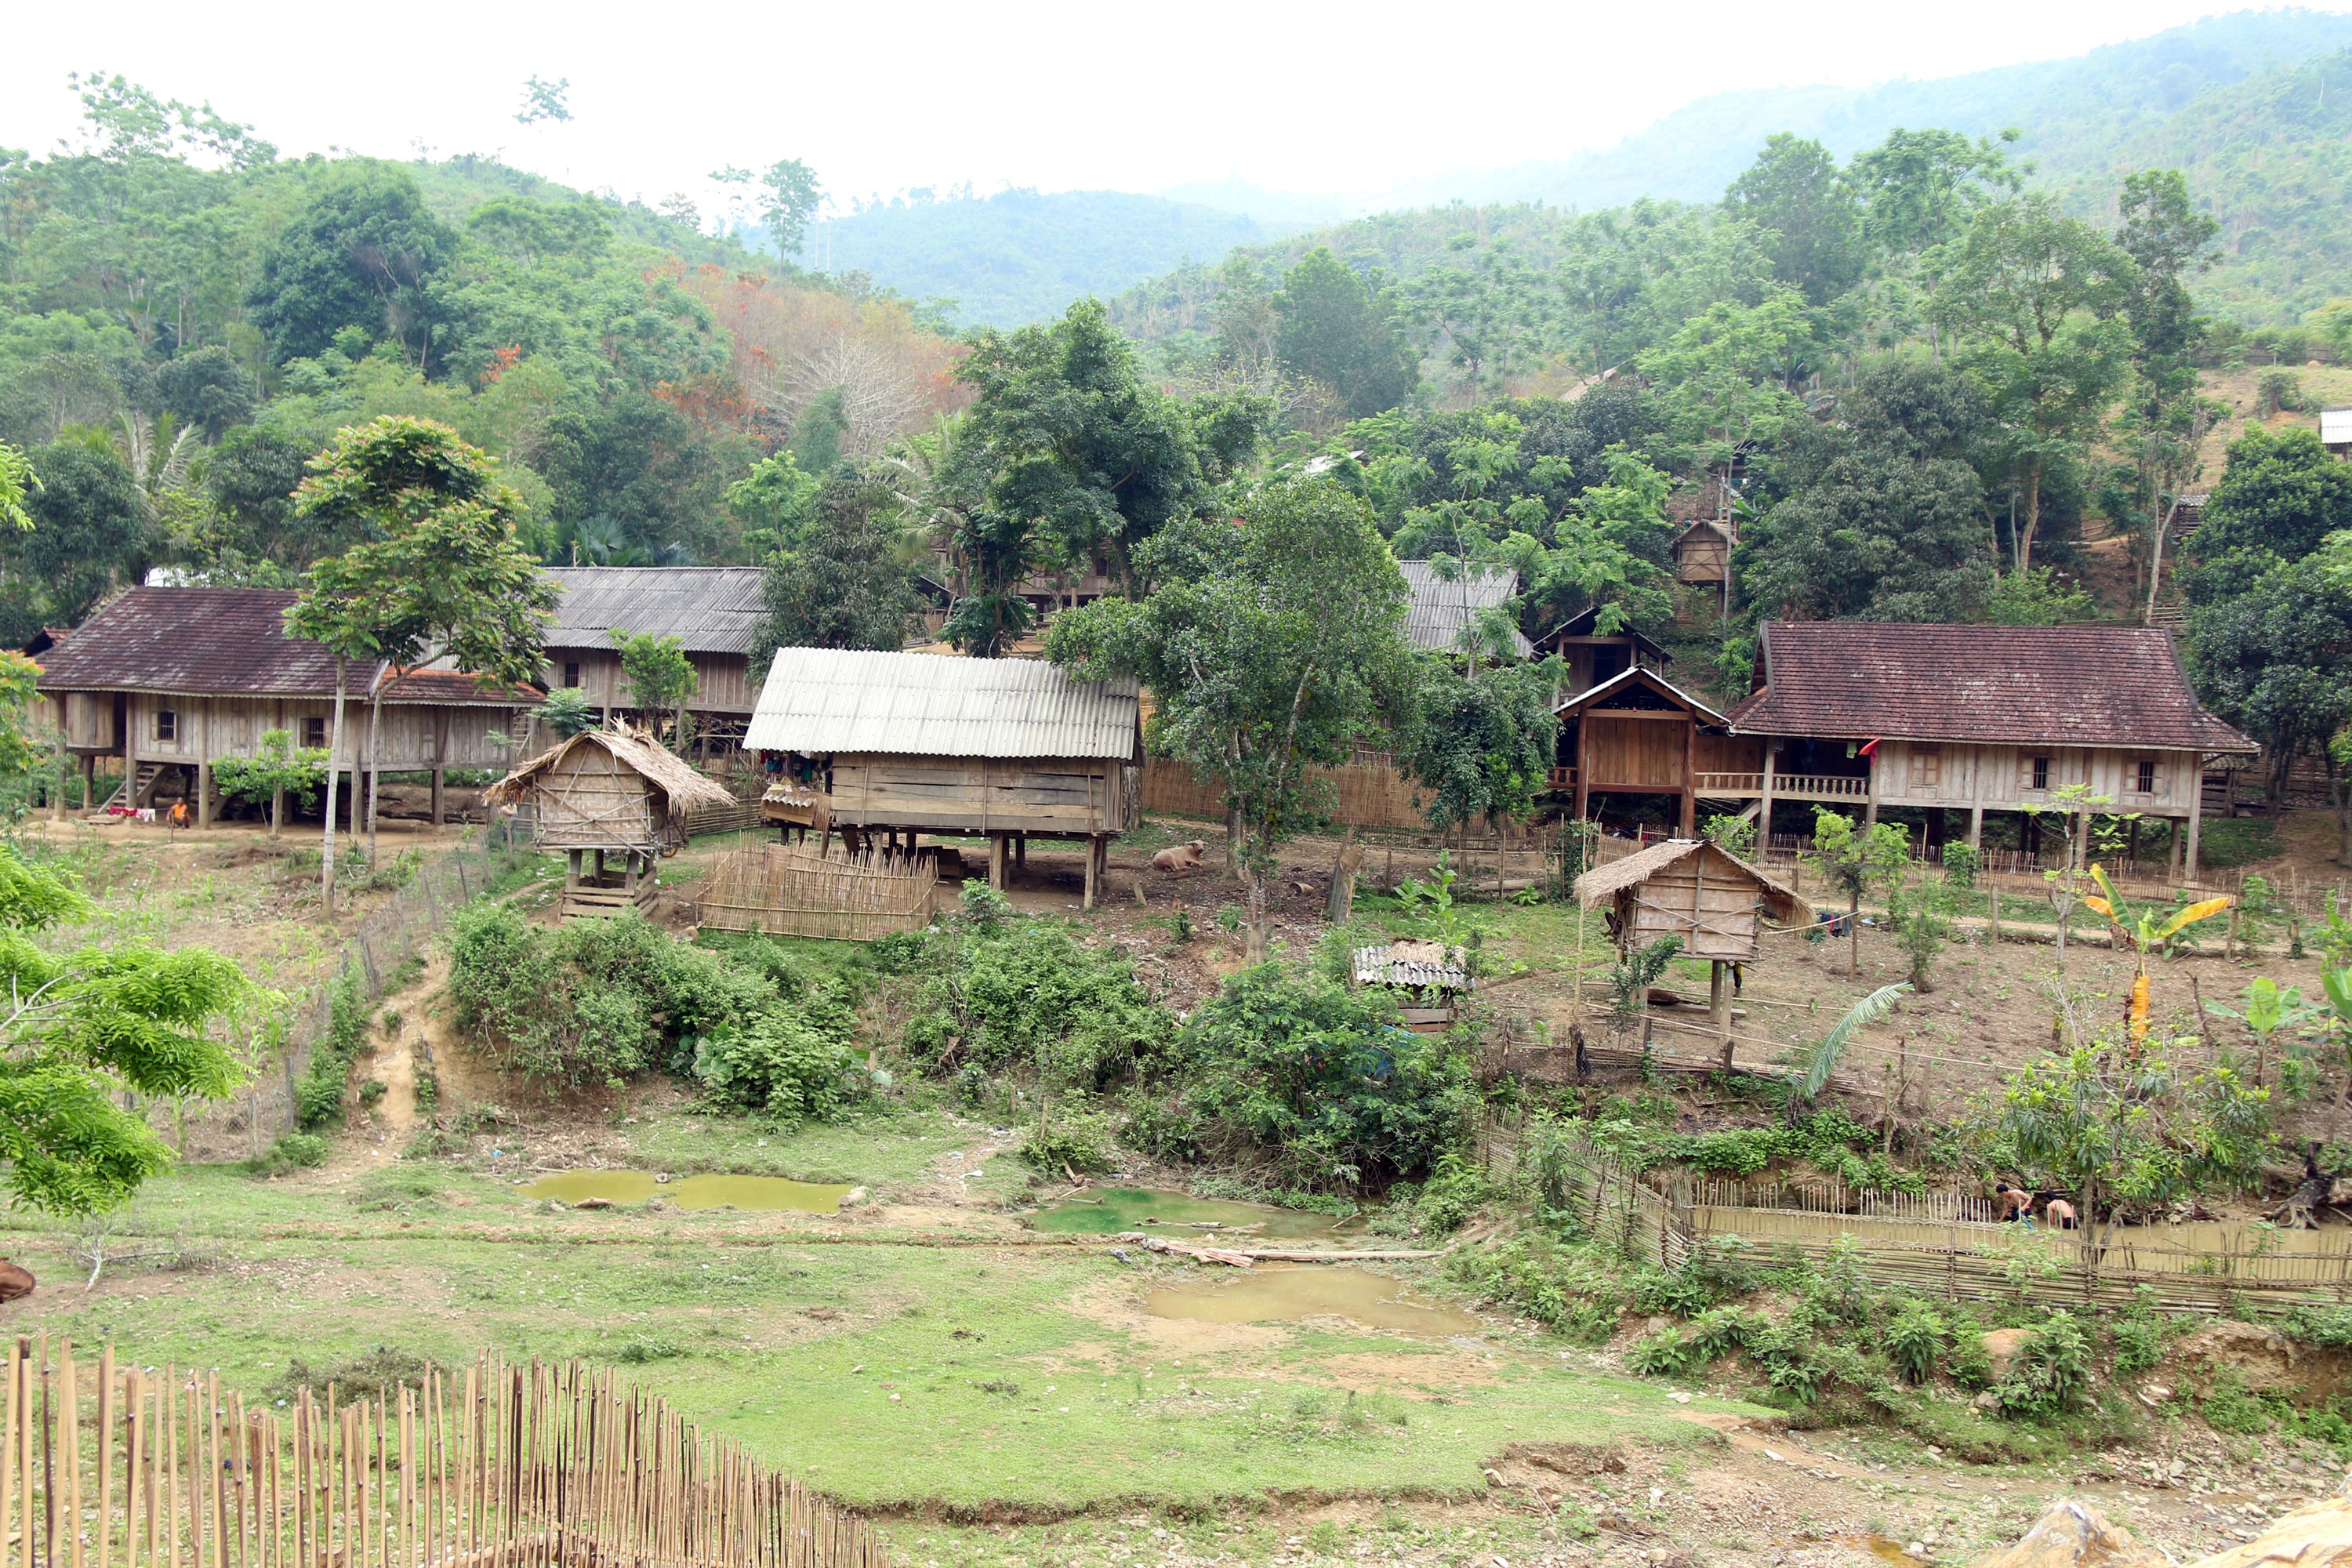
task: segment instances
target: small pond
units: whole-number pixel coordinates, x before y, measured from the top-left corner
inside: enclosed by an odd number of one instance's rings
[[[1477,1331],[1481,1324],[1470,1314],[1415,1299],[1398,1279],[1350,1267],[1307,1266],[1282,1268],[1262,1265],[1212,1288],[1164,1288],[1150,1292],[1144,1309],[1156,1317],[1227,1323],[1292,1321],[1320,1315],[1340,1316],[1369,1326],[1440,1337]]]
[[[702,1173],[658,1184],[651,1172],[583,1169],[551,1174],[520,1190],[524,1197],[575,1203],[593,1198],[621,1204],[639,1204],[658,1195],[687,1210],[706,1210],[727,1206],[746,1210],[832,1213],[853,1188],[850,1184],[813,1184],[770,1176]]]
[[[1204,1239],[1216,1232],[1229,1232],[1246,1237],[1290,1238],[1334,1234],[1358,1222],[1341,1222],[1328,1215],[1247,1204],[1199,1198],[1179,1192],[1135,1187],[1096,1187],[1052,1204],[1026,1217],[1026,1225],[1048,1232],[1106,1234],[1134,1230],[1195,1230]]]

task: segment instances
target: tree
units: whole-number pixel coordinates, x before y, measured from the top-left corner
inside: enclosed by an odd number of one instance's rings
[[[2228,447],[2224,470],[2214,487],[2189,549],[2191,567],[2183,585],[2192,604],[2206,603],[2240,590],[2275,562],[2295,563],[2313,552],[2332,534],[2352,528],[2352,467],[2329,455],[2313,429],[2295,427],[2273,430],[2255,424]]]
[[[1558,726],[1551,701],[1566,672],[1555,658],[1539,663],[1492,664],[1465,672],[1448,658],[1426,657],[1419,661],[1415,713],[1400,762],[1403,770],[1428,796],[1421,810],[1435,833],[1466,833],[1474,820],[1496,824],[1526,817],[1547,784],[1554,757]]]
[[[1328,479],[1278,480],[1249,494],[1234,526],[1197,521],[1169,531],[1154,552],[1190,562],[1181,575],[1172,569],[1140,603],[1104,598],[1064,613],[1047,632],[1047,655],[1081,679],[1138,677],[1156,694],[1153,747],[1220,778],[1227,793],[1233,858],[1248,889],[1250,960],[1264,959],[1269,919],[1265,888],[1281,842],[1316,819],[1318,805],[1308,768],[1342,763],[1382,717],[1402,717],[1412,679],[1403,579],[1364,505]]]
[[[292,795],[304,809],[316,803],[331,755],[324,749],[295,748],[290,731],[273,729],[263,732],[254,758],[222,757],[212,764],[215,776],[225,796],[255,804],[268,802],[271,838],[279,837],[286,797]]]
[[[874,474],[843,471],[822,485],[793,544],[769,556],[762,580],[763,614],[754,651],[754,667],[763,667],[777,647],[807,647],[897,651],[904,647],[918,606],[911,574],[900,559],[908,543],[898,494]]]
[[[48,952],[37,934],[94,914],[85,900],[47,870],[26,864],[12,847],[0,847],[0,975],[9,994],[0,1022],[0,1166],[15,1203],[65,1215],[104,1214],[119,1207],[171,1163],[170,1152],[140,1115],[117,1101],[117,1089],[150,1096],[226,1098],[238,1081],[236,1064],[207,1026],[252,989],[233,962],[199,947],[167,952],[141,943]]]
[[[725,492],[726,503],[741,527],[744,542],[757,559],[764,559],[772,552],[797,547],[801,529],[814,506],[824,479],[800,468],[792,451],[786,450],[760,460],[744,478],[731,484]]]
[[[2210,600],[2192,611],[2189,625],[2191,666],[2200,692],[2221,714],[2263,742],[2269,769],[2269,798],[2281,799],[2293,757],[2307,746],[2325,743],[2352,718],[2352,569],[2336,567],[2334,551],[2286,563],[2262,551],[2231,550],[2219,566],[2273,563],[2238,592]],[[2218,572],[2209,570],[2202,580],[2209,588]]]
[[[2132,174],[2124,183],[2117,244],[2136,265],[2124,317],[2131,327],[2134,383],[2118,429],[2130,441],[2138,480],[2138,496],[2149,543],[2147,591],[2142,621],[2151,625],[2161,583],[2164,544],[2181,502],[2180,491],[2202,472],[2201,447],[2207,429],[2228,410],[2199,394],[2199,376],[2189,356],[2204,336],[2205,321],[2197,315],[2188,280],[2210,267],[2217,221],[2193,208],[2183,174],[2174,169]]]
[[[624,674],[628,683],[632,705],[649,715],[673,714],[672,748],[683,753],[688,741],[685,705],[698,687],[696,671],[677,637],[656,634],[634,634],[616,626],[607,633],[620,653]]]
[[[254,381],[226,347],[208,344],[179,355],[156,369],[150,387],[156,411],[170,414],[182,426],[201,431],[206,442],[217,445],[231,427],[247,423],[258,404]]]
[[[547,728],[560,742],[596,727],[600,721],[597,712],[589,702],[585,692],[579,688],[556,688],[549,692],[546,700],[531,710],[532,719]]]
[[[383,661],[387,679],[440,655],[487,681],[520,686],[539,678],[543,637],[558,593],[516,541],[514,523],[521,503],[496,477],[487,458],[444,424],[389,415],[342,432],[312,462],[296,500],[299,516],[363,534],[362,542],[316,564],[287,617],[289,633],[324,644],[338,660],[330,754],[341,757],[348,663],[352,658]],[[322,900],[333,910],[336,775],[328,778],[321,874]],[[385,681],[378,681],[370,696],[378,716]]]
[[[1833,156],[1820,142],[1780,132],[1770,135],[1755,163],[1732,182],[1724,197],[1724,210],[1769,232],[1764,244],[1779,280],[1801,293],[1808,303],[1821,307],[1846,291],[1861,275],[1860,216],[1850,186],[1841,177]]]
[[[0,528],[28,531],[36,525],[25,504],[29,495],[40,489],[40,481],[29,459],[16,447],[0,441]]]
[[[250,297],[254,323],[268,337],[276,361],[319,357],[332,346],[340,331],[358,327],[369,340],[390,342],[408,363],[429,374],[436,366],[432,283],[456,255],[458,237],[429,207],[415,179],[404,169],[363,159],[332,164],[323,184],[285,227],[262,258],[261,273]]]
[[[1359,276],[1324,247],[1317,247],[1292,268],[1273,301],[1278,322],[1275,341],[1275,357],[1295,373],[1331,386],[1352,416],[1364,416],[1392,407],[1411,394],[1419,379],[1417,357],[1401,339],[1389,314],[1380,307]]]
[[[273,428],[242,426],[229,430],[208,457],[203,476],[220,530],[216,538],[206,542],[197,558],[207,566],[259,562],[298,570],[320,555],[332,553],[351,541],[296,526],[294,496],[303,478],[310,451],[299,438]]]
[[[2113,242],[2088,225],[2063,213],[2053,196],[2038,193],[1985,206],[1948,249],[1932,308],[1937,323],[1960,335],[1956,357],[1982,384],[2006,432],[2003,456],[2021,495],[2025,514],[2011,541],[2012,565],[2029,569],[2042,512],[2045,484],[2056,466],[2076,460],[2097,431],[2126,366],[2129,333],[2116,316],[2127,302],[2135,264]]]
[[[1640,357],[1642,371],[1657,382],[1675,437],[1692,446],[1696,462],[1717,472],[1721,504],[1728,506],[1733,464],[1748,443],[1773,440],[1784,427],[1802,416],[1802,404],[1790,387],[1802,380],[1812,348],[1812,326],[1801,294],[1780,288],[1754,306],[1721,300],[1685,322],[1667,342]]]
[[[1137,547],[1171,521],[1194,515],[1255,450],[1272,408],[1266,400],[1244,394],[1207,399],[1189,407],[1140,381],[1132,347],[1111,325],[1099,300],[1074,304],[1061,320],[1002,334],[985,331],[956,374],[978,391],[956,443],[949,487],[968,499],[952,546],[977,605],[959,600],[947,628],[950,641],[982,658],[999,652],[1027,626],[1027,609],[1017,602],[1023,581],[1037,567],[1084,572],[1098,559],[1113,579],[1131,587]]]
[[[42,448],[32,458],[40,486],[27,500],[34,529],[6,540],[44,589],[47,613],[57,624],[77,624],[114,585],[136,574],[142,563],[146,540],[138,491],[128,468],[111,448],[100,443],[67,438]]]
[[[2271,1145],[2267,1091],[2247,1087],[2231,1067],[2192,1068],[2174,1062],[2164,1042],[2148,1048],[2105,1037],[2039,1059],[2014,1074],[1996,1110],[1993,1129],[2014,1152],[2030,1181],[2040,1177],[2079,1195],[2083,1223],[2094,1226],[2104,1213],[2113,1232],[2118,1205],[2162,1205],[2182,1195],[2252,1179]]]
[[[801,251],[809,224],[818,209],[822,197],[821,188],[812,169],[801,160],[782,160],[773,164],[761,176],[761,193],[760,215],[781,259],[788,259]]]
[[[1808,859],[1818,874],[1849,899],[1848,927],[1851,942],[1850,973],[1859,975],[1859,907],[1862,897],[1876,883],[1898,873],[1909,861],[1909,840],[1904,829],[1892,824],[1878,824],[1864,829],[1853,819],[1817,805],[1813,850]]]

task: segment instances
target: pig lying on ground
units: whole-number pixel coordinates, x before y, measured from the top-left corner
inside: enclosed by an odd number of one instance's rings
[[[1205,842],[1195,840],[1186,844],[1171,847],[1155,854],[1151,865],[1156,871],[1181,877],[1202,866]]]
[[[35,1278],[28,1270],[0,1258],[0,1302],[11,1301],[31,1294],[36,1287]]]

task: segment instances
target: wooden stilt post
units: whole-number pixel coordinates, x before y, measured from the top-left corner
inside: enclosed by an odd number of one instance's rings
[[[95,755],[84,754],[80,760],[82,787],[80,805],[85,812],[91,809],[94,804],[96,768],[96,759]]]
[[[1727,984],[1727,964],[1722,959],[1711,962],[1710,984],[1710,1003],[1711,1017],[1717,1032],[1722,1067],[1727,1070],[1733,1066],[1733,1044]]]
[[[1008,835],[1001,831],[989,833],[989,885],[1001,892],[1007,884]]]
[[[571,890],[580,886],[583,864],[583,851],[575,848],[567,851],[566,888]]]
[[[2200,782],[2200,796],[2192,801],[2189,818],[2185,853],[2184,879],[2190,886],[2200,885],[2200,843],[2202,812]]]
[[[1096,906],[1098,886],[1098,868],[1102,841],[1098,835],[1087,839],[1085,850],[1083,908],[1090,910]]]
[[[445,798],[446,769],[436,765],[431,772],[430,821],[436,828],[445,822]]]
[[[1013,837],[1013,864],[1016,868],[1025,869],[1027,835],[1024,831]]]

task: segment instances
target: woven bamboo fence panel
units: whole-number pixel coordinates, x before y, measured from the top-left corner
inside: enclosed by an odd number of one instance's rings
[[[767,844],[737,850],[715,864],[698,908],[701,925],[715,930],[864,942],[894,932],[918,930],[929,922],[937,879],[936,861],[929,856],[911,857],[876,846],[855,853],[827,853],[823,846]]]
[[[1341,826],[1428,832],[1427,823],[1415,803],[1413,787],[1382,753],[1367,753],[1360,759],[1338,767],[1310,769],[1310,777],[1328,783],[1333,793],[1332,821]],[[1222,822],[1225,816],[1225,793],[1216,780],[1202,778],[1181,760],[1148,755],[1141,773],[1140,808],[1144,813]]]
[[[2286,1230],[2258,1223],[2210,1222],[2052,1231],[1998,1221],[1990,1203],[1969,1194],[1861,1194],[1833,1181],[1795,1184],[1712,1179],[1677,1172],[1633,1177],[1590,1146],[1570,1173],[1577,1201],[1592,1233],[1636,1257],[1671,1269],[1697,1249],[1737,1237],[1759,1264],[1798,1258],[1819,1264],[1840,1252],[1875,1284],[1960,1300],[2126,1306],[2146,1288],[2169,1310],[2221,1313],[2241,1300],[2278,1310],[2301,1302],[2352,1302],[2352,1229]]]
[[[864,1521],[753,1461],[734,1443],[706,1437],[677,1411],[598,1370],[485,1360],[456,1375],[429,1370],[419,1385],[299,1395],[289,1409],[248,1407],[212,1373],[117,1369],[110,1342],[92,1366],[21,1339],[7,1346],[0,1406],[0,1538],[7,1568],[885,1568],[885,1557]]]

